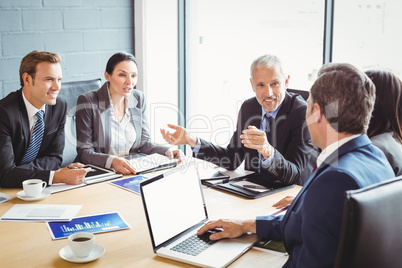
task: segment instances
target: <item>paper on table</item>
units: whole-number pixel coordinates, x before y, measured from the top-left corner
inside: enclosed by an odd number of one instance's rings
[[[63,205],[41,204],[33,205],[27,204],[17,204],[12,207],[1,217],[0,221],[70,221],[78,212],[81,209],[82,205]]]
[[[130,227],[124,220],[118,212],[108,213],[88,216],[78,217],[73,219],[69,222],[46,222],[47,225],[53,239],[58,239],[65,238],[74,233],[79,232],[84,232],[99,233],[108,232],[126,229]]]
[[[135,177],[130,177],[119,180],[114,180],[116,181],[108,182],[111,184],[135,193],[138,194],[140,194],[139,186],[140,182],[147,179],[146,177],[142,176],[133,176]]]
[[[46,189],[50,190],[51,193],[55,193],[64,191],[80,187],[86,186],[86,184],[84,183],[77,185],[71,185],[63,183],[57,183],[47,187]]]
[[[11,200],[12,197],[6,194],[0,192],[0,203],[1,203]]]

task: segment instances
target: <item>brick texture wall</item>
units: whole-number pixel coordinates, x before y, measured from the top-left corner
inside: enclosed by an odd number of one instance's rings
[[[63,82],[85,80],[96,78],[104,78],[104,71],[108,58],[116,52],[123,50],[134,53],[134,19],[133,0],[0,0],[0,99],[10,92],[20,88],[18,71],[21,59],[28,53],[34,50],[40,50],[56,52],[62,55]]]

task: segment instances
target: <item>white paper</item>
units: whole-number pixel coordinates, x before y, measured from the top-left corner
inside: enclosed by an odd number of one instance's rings
[[[8,201],[12,199],[12,197],[6,194],[0,192],[0,203],[2,203]]]
[[[42,204],[36,204],[38,205],[30,204],[16,204],[11,208],[1,217],[0,221],[70,221],[78,212],[82,207],[82,205],[64,205]]]

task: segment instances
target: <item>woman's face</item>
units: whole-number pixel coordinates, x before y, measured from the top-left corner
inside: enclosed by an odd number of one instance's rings
[[[111,96],[116,96],[129,97],[133,89],[137,83],[138,77],[138,69],[136,64],[132,61],[128,60],[129,61],[123,61],[117,64],[113,70],[112,74],[105,72],[105,76],[106,80],[110,82],[109,89]]]

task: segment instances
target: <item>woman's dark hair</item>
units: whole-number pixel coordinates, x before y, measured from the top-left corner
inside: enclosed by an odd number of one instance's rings
[[[132,54],[122,51],[123,52],[118,52],[111,56],[107,63],[106,68],[106,72],[111,75],[113,72],[117,64],[123,61],[133,61],[136,65],[136,59]]]
[[[376,86],[376,99],[374,109],[367,133],[369,137],[375,136],[385,132],[393,132],[395,139],[402,143],[402,82],[398,77],[389,71],[381,70],[370,70],[365,72]]]

